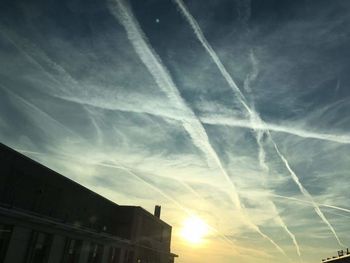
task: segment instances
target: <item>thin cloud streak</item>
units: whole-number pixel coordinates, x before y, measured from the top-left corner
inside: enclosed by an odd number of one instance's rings
[[[110,168],[117,169],[121,170],[131,175],[139,181],[144,184],[151,188],[160,194],[165,198],[171,202],[181,210],[185,212],[188,216],[192,216],[193,212],[189,209],[182,205],[182,204],[159,188],[159,187],[154,185],[135,173],[135,172],[128,168],[119,164],[113,164],[101,162],[95,162],[97,161],[92,159],[88,161],[89,165],[93,165],[97,166]],[[244,251],[251,253],[256,253],[256,255],[269,258],[270,256],[264,253],[259,250],[254,249],[240,246],[235,243],[230,239],[228,238],[214,227],[210,225],[207,226],[213,231],[232,248],[235,249],[235,252]],[[41,156],[46,156],[46,154],[34,151],[27,150],[23,149],[15,148],[13,149],[24,154],[29,154]],[[70,161],[73,159],[77,159],[77,156],[73,155],[65,154],[60,153],[59,156],[64,159]],[[84,159],[85,160],[76,160],[79,162],[85,162],[88,160]],[[192,189],[193,192],[195,192],[191,187],[187,186],[186,189]],[[114,162],[112,159],[108,161]],[[187,184],[183,184],[184,186]]]
[[[292,240],[297,252],[298,256],[301,257],[301,254],[300,247],[297,240],[295,235],[291,232],[286,224],[279,214],[274,203],[272,202],[271,202],[276,210],[276,212],[278,215],[276,219],[277,223],[285,230]]]
[[[20,0],[5,7],[0,18],[0,76],[0,142],[24,153],[29,157],[119,204],[142,206],[152,214],[155,202],[164,206],[163,219],[173,226],[172,248],[186,263],[203,262],[257,262],[266,263],[282,261],[311,262],[330,255],[340,246],[325,217],[343,244],[350,243],[345,233],[350,212],[348,187],[350,139],[349,127],[350,94],[348,72],[350,63],[345,57],[350,40],[346,38],[350,23],[348,16],[350,5],[335,1],[328,5],[308,1],[301,3],[250,0],[214,1],[204,4],[200,1],[120,0],[130,13],[147,45],[173,83],[169,84],[152,60],[149,64],[137,51],[122,23],[114,16],[111,7],[113,0],[69,3],[54,0],[53,5],[43,5],[42,1],[34,0],[28,9]],[[181,236],[181,224],[190,211],[209,224],[210,231],[193,255],[193,248]],[[304,195],[287,166],[274,147],[273,141],[301,184],[312,196],[314,202]],[[220,168],[224,169],[235,187],[241,208],[235,205],[231,185]],[[181,2],[196,23],[190,24],[177,2]],[[274,244],[258,233],[259,229],[276,243]],[[210,151],[210,146],[215,152],[221,167]],[[173,200],[188,211],[180,208]]]
[[[199,118],[204,124],[220,125],[245,128],[257,130],[268,130],[276,132],[280,132],[298,136],[298,137],[315,139],[327,141],[344,144],[350,144],[350,136],[342,134],[320,133],[308,131],[303,129],[296,128],[291,125],[279,125],[265,122],[263,123],[253,123],[248,120],[241,120],[228,117],[223,117],[219,115],[213,116],[204,116]]]
[[[255,133],[256,140],[258,145],[258,156],[259,164],[265,174],[269,174],[270,169],[266,162],[266,153],[263,144],[262,140],[265,132],[264,130],[258,130],[254,129]],[[270,200],[268,201],[272,208],[274,214],[276,214],[275,222],[284,229],[291,239],[295,247],[297,253],[300,258],[301,256],[300,247],[294,234],[290,230],[284,221],[281,217],[274,202]],[[257,77],[259,73],[259,69],[257,59],[256,59],[253,51],[250,52],[250,57],[252,65],[252,72],[248,74],[244,82],[244,88],[249,91],[251,91],[251,84]],[[254,123],[260,123],[262,119],[258,118],[255,122],[254,120],[254,116],[259,116],[256,114],[251,117],[251,124],[254,125]],[[253,108],[254,112],[254,103],[252,100]],[[265,186],[265,179],[264,184]]]
[[[275,132],[279,132],[297,136],[301,138],[314,139],[344,144],[350,144],[350,136],[343,134],[319,133],[303,129],[297,128],[291,124],[280,125],[266,122],[262,123],[255,123],[247,119],[238,119],[231,117],[227,117],[220,115],[206,115],[198,117],[201,123],[219,126],[237,127],[264,131],[269,130]],[[92,98],[88,101],[80,98],[64,96],[58,96],[62,99],[84,105],[88,105],[99,108],[119,111],[153,115],[157,117],[179,121],[184,118],[185,120],[187,116],[180,117],[172,112],[160,111],[154,108],[133,108],[132,106],[116,104],[117,103],[110,104],[105,102],[103,103],[99,103]]]
[[[47,77],[57,84],[58,88],[62,89],[62,81],[68,81],[70,85],[66,85],[63,92],[67,92],[69,87],[71,87],[72,83],[76,87],[77,83],[62,67],[52,60],[40,49],[26,39],[17,35],[16,33],[6,29],[3,25],[0,24],[0,33],[22,54],[32,63],[38,67]],[[61,77],[61,79],[56,78],[56,76],[46,70],[45,66],[49,66],[49,68],[55,72],[55,74]],[[44,65],[40,61],[46,62],[44,67]]]
[[[44,74],[57,84],[57,87],[61,89],[63,94],[55,95],[61,99],[65,99],[69,101],[67,98],[71,98],[72,94],[72,86],[76,89],[80,89],[80,84],[60,65],[55,62],[40,49],[24,38],[19,36],[13,32],[8,30],[0,24],[0,33],[22,54],[32,63],[38,67]],[[88,115],[92,123],[96,130],[97,140],[100,144],[102,140],[102,134],[97,124],[94,116],[92,116],[93,112],[87,108],[85,103],[80,103],[85,110],[89,113]],[[44,62],[54,74],[53,74],[46,70],[44,65],[40,61]],[[72,98],[70,101],[75,101]]]
[[[39,108],[29,101],[25,99],[17,94],[16,94],[4,86],[0,84],[0,87],[4,90],[14,98],[24,105],[30,109],[34,110],[38,115],[36,115],[34,121],[40,122],[39,119],[41,120],[43,119],[45,120],[47,124],[51,122],[52,123],[56,126],[59,127],[66,132],[74,137],[81,139],[81,136],[74,132],[48,114]],[[38,118],[39,115],[42,118]],[[38,125],[39,128],[42,125]],[[44,129],[43,126],[42,129]]]
[[[100,166],[121,169],[136,177],[139,180],[146,184],[160,193],[165,197],[172,202],[177,206],[188,214],[191,214],[190,210],[182,206],[179,202],[168,195],[163,191],[160,188],[156,187],[143,179],[143,178],[137,175],[129,169],[123,166],[117,165],[113,165],[99,162],[97,164],[94,160],[90,160],[90,163]],[[41,110],[31,103],[8,90],[3,87],[6,90],[13,96],[20,101],[37,112],[38,114],[43,115],[44,118],[49,120],[55,123],[59,127],[64,130],[75,136],[79,136],[64,126],[64,125],[57,121],[49,115]],[[216,232],[219,236],[231,245],[237,247],[237,245],[224,235],[219,232],[218,230],[211,226],[209,226],[212,230]],[[45,154],[39,152],[31,151],[20,149],[15,149],[18,151],[23,153],[27,153],[37,155],[45,156]],[[72,160],[72,158],[76,158],[76,156],[61,153],[60,156],[64,157],[68,157],[69,160]],[[262,233],[261,234],[264,238],[268,239],[268,237]],[[283,250],[278,250],[282,252],[281,253],[285,254]],[[256,230],[259,231],[259,229]],[[109,160],[112,161],[114,160]]]
[[[180,119],[184,128],[188,132],[194,143],[206,156],[208,163],[210,167],[217,166],[232,186],[234,190],[234,202],[237,207],[241,208],[241,204],[233,184],[223,167],[219,158],[211,146],[207,135],[203,127],[191,109],[186,104],[179,93],[177,88],[166,68],[162,64],[159,58],[155,52],[149,45],[135,18],[122,1],[110,1],[110,7],[113,14],[122,23],[135,50],[146,67],[150,72],[154,78],[157,84],[167,95],[170,101],[180,108],[182,108],[186,116],[190,116],[190,118],[184,118]]]
[[[189,23],[194,31],[195,34],[214,62],[234,93],[238,96],[238,99],[243,106],[247,111],[249,115],[251,124],[262,123],[262,121],[256,112],[251,109],[248,105],[245,97],[234,81],[209,43],[206,39],[204,35],[197,22],[188,10],[182,0],[173,0],[177,5],[180,8],[181,12]],[[265,153],[261,143],[261,139],[263,132],[254,130],[256,131],[257,140],[259,147],[259,162],[262,167],[266,170],[267,168],[266,163],[261,159],[265,158]],[[284,229],[288,230],[287,232],[292,239],[297,251],[297,252],[300,257],[300,250],[294,235],[290,231],[281,218],[278,221]],[[270,238],[266,235],[256,226],[256,231],[261,235],[268,240],[284,254],[285,254],[283,250]],[[256,77],[257,73],[251,76],[251,78]],[[249,86],[250,79],[248,79],[247,86]]]
[[[269,202],[271,205],[273,209],[275,214],[277,214],[276,222],[284,229],[291,239],[296,249],[296,251],[299,257],[301,257],[300,247],[294,234],[291,232],[286,224],[279,214],[277,210],[276,206],[273,201],[269,200]],[[263,131],[258,130],[257,132],[256,130],[256,139],[259,147],[259,151],[258,155],[259,163],[264,172],[267,174],[269,173],[269,168],[267,164],[266,163],[266,154],[261,140],[264,134]]]
[[[343,247],[346,247],[340,240],[335,230],[323,213],[318,205],[314,200],[311,194],[304,187],[295,173],[291,168],[288,161],[287,160],[281,153],[275,142],[273,141],[271,136],[271,140],[275,148],[277,153],[285,165],[289,172],[293,180],[299,188],[303,195],[308,199],[309,199],[314,208],[315,211],[319,216],[326,224],[330,229],[334,235],[339,245]]]
[[[343,134],[319,133],[298,128],[295,128],[296,125],[288,124],[281,125],[265,122],[263,124],[259,122],[255,123],[247,119],[237,119],[232,117],[228,117],[220,115],[206,115],[202,116],[198,116],[199,120],[204,124],[220,126],[237,127],[264,131],[269,130],[275,132],[279,132],[297,136],[301,138],[314,139],[344,144],[350,144],[350,136]],[[110,103],[104,102],[104,103],[96,101],[92,97],[90,100],[86,100],[75,97],[59,96],[62,99],[84,105],[88,105],[99,108],[127,112],[131,112],[143,114],[149,114],[166,119],[169,119],[179,121],[183,119],[189,118],[189,116],[184,116],[180,118],[179,115],[174,112],[159,111],[159,109],[153,108],[134,108],[133,105],[123,105],[116,103]]]
[[[210,168],[214,165],[220,170],[225,179],[233,189],[231,196],[232,200],[235,205],[243,215],[248,225],[262,236],[268,240],[282,253],[286,255],[282,248],[260,230],[259,227],[252,223],[244,214],[242,205],[234,184],[229,177],[220,160],[217,154],[210,144],[209,139],[203,126],[191,109],[186,104],[183,100],[176,86],[167,70],[154,50],[150,46],[145,36],[133,15],[122,0],[109,1],[111,12],[120,22],[124,27],[127,33],[129,39],[140,58],[154,78],[157,84],[167,95],[170,101],[179,107],[183,109],[187,116],[190,116],[190,119],[182,119],[182,125],[189,134],[192,139],[194,144],[205,154]]]
[[[175,199],[167,194],[157,186],[154,185],[149,182],[138,175],[130,169],[126,167],[122,166],[118,164],[114,165],[115,164],[109,164],[98,162],[100,163],[93,162],[93,160],[90,161],[95,165],[123,170],[124,171],[135,177],[136,179],[145,184],[159,193],[164,197],[173,203],[180,209],[184,211],[187,215],[192,216],[193,212],[189,209],[185,207]],[[269,255],[261,252],[260,250],[250,249],[246,247],[243,247],[239,246],[220,232],[217,229],[210,225],[206,225],[227,243],[230,247],[235,249],[235,252],[244,251],[250,252],[254,252],[261,256],[268,257],[269,257]],[[280,252],[284,253],[283,250]],[[71,158],[73,157],[72,155]]]
[[[284,255],[287,256],[285,252],[281,247],[265,234],[261,231],[259,227],[252,226],[253,230],[254,228],[256,232],[257,232],[264,238],[273,244],[277,249],[279,251]],[[182,181],[178,180],[184,187],[190,191],[199,198],[204,201],[204,199],[191,187],[186,183]],[[281,220],[280,216],[279,219]]]
[[[179,8],[181,12],[193,29],[195,34],[212,59],[227,82],[236,95],[237,94],[239,100],[247,111],[251,114],[253,114],[250,108],[246,102],[246,100],[243,94],[234,81],[219,58],[216,53],[208,42],[199,26],[197,22],[188,10],[182,0],[173,0]]]
[[[280,195],[272,194],[270,196],[283,199],[299,202],[309,204],[313,205],[311,201],[302,200],[297,198],[284,196]],[[333,205],[325,204],[321,203],[317,203],[318,206],[330,208],[345,212],[350,213],[350,209],[345,208]]]
[[[179,7],[182,13],[193,29],[195,34],[204,47],[219,69],[221,73],[232,89],[238,96],[239,100],[247,111],[250,117],[250,121],[264,127],[264,123],[257,113],[250,108],[246,102],[246,99],[243,94],[233,80],[231,76],[226,69],[219,58],[216,53],[206,39],[202,31],[192,15],[191,15],[182,1],[183,0],[173,0]],[[316,212],[319,216],[329,228],[335,237],[339,244],[339,245],[343,246],[336,233],[334,229],[315,202],[314,202],[312,197],[306,189],[302,185],[298,177],[290,167],[286,158],[281,154],[271,136],[268,130],[269,129],[265,129],[268,135],[273,143],[277,153],[285,165],[291,176],[293,180],[298,186],[300,190],[308,199],[312,200]]]

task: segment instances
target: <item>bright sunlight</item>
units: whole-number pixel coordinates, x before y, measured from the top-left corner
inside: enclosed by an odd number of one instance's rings
[[[202,242],[203,238],[208,232],[208,227],[204,221],[197,217],[193,216],[188,218],[184,221],[183,228],[181,233],[183,238],[189,242],[193,244],[197,244]]]

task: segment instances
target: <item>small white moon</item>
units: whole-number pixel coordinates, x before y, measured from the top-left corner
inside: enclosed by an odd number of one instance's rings
[[[155,20],[157,24],[158,22],[159,24],[160,20],[158,18]]]

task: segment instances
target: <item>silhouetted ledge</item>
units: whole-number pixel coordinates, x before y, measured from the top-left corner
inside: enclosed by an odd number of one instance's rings
[[[348,247],[346,250],[339,250],[338,252],[338,256],[334,256],[330,258],[324,259],[321,261],[324,263],[329,263],[327,262],[336,263],[350,263],[350,252]]]
[[[139,206],[129,206],[119,205],[111,201],[66,177],[0,143],[0,231],[8,234],[0,248],[0,258],[0,262],[13,263],[22,261],[39,263],[44,262],[77,262],[81,263],[92,262],[146,262],[146,260],[162,263],[174,262],[176,255],[170,252],[171,234],[171,226]],[[41,247],[41,251],[36,251],[35,247]],[[37,246],[38,241],[45,243]],[[71,256],[70,251],[75,251]]]

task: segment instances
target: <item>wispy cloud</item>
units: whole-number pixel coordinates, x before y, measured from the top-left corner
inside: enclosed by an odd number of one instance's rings
[[[268,130],[272,131],[285,133],[297,136],[302,138],[306,138],[322,140],[328,141],[345,144],[350,144],[350,137],[346,134],[339,134],[319,133],[297,128],[298,123],[295,125],[291,123],[283,125],[271,124],[266,122],[262,123],[253,123],[248,120],[240,120],[225,116],[215,115],[213,116],[205,116],[201,117],[201,122],[214,125],[220,125],[236,127],[240,127],[257,130]]]
[[[270,196],[284,199],[299,202],[308,204],[312,205],[313,203],[314,202],[299,199],[297,198],[285,196],[277,195],[272,195]],[[331,208],[345,212],[350,213],[350,209],[345,208],[337,206],[326,204],[317,203],[320,208],[321,206],[324,207]]]
[[[19,0],[12,4],[0,11],[0,140],[4,143],[119,204],[140,205],[152,213],[155,204],[162,204],[162,218],[173,226],[172,248],[184,262],[276,262],[285,259],[310,263],[330,255],[340,247],[336,237],[344,244],[348,243],[348,187],[350,138],[349,134],[349,86],[347,54],[350,4],[338,1],[328,4],[307,2],[300,3],[235,0],[208,1],[205,5],[200,1],[113,1],[90,3],[77,1],[73,4],[55,0],[51,6],[35,0],[28,5]],[[181,223],[191,212],[205,220],[212,230],[196,253],[180,236]]]
[[[205,154],[209,165],[209,167],[217,166],[226,180],[232,187],[232,201],[241,213],[243,208],[239,197],[237,194],[235,187],[223,166],[220,159],[210,143],[206,131],[196,116],[183,100],[177,88],[170,75],[155,52],[148,43],[136,20],[132,15],[123,1],[111,1],[111,9],[113,13],[123,25],[134,48],[147,68],[153,76],[159,87],[161,89],[167,94],[169,99],[173,104],[178,105],[184,109],[184,113],[192,120],[183,119],[182,122],[185,129],[188,132],[192,139],[194,144]],[[273,244],[281,253],[286,254],[281,247],[265,234],[253,223],[244,215],[244,220],[247,220],[248,225]],[[232,83],[233,87],[236,87],[233,81]],[[238,88],[236,89],[240,92]]]
[[[340,240],[332,225],[331,225],[318,206],[313,200],[312,196],[310,194],[301,183],[298,177],[295,173],[291,168],[287,160],[284,155],[282,155],[278,148],[276,143],[273,140],[269,132],[264,123],[259,116],[260,115],[251,108],[250,108],[245,97],[232,78],[211,46],[206,39],[194,17],[190,14],[188,10],[184,4],[181,0],[174,0],[189,23],[197,37],[210,56],[233,91],[237,96],[238,99],[246,110],[250,118],[250,123],[256,123],[261,126],[265,128],[266,133],[270,138],[275,148],[278,155],[281,159],[285,165],[291,176],[293,180],[299,188],[303,195],[311,200],[314,206],[316,213],[329,228],[334,235],[340,246],[344,246]],[[267,168],[263,159],[265,154],[263,148],[261,144],[261,139],[263,132],[259,130],[256,130],[257,135],[257,139],[259,147],[259,161],[262,167],[265,169]],[[300,251],[294,235],[290,235],[292,239],[294,244],[296,245],[298,254],[300,255]],[[282,226],[286,228],[286,227],[281,220]],[[256,76],[252,75],[253,79]],[[288,234],[291,234],[288,229]]]
[[[111,5],[111,9],[113,13],[124,26],[130,40],[141,59],[150,72],[152,74],[160,89],[166,93],[171,103],[182,109],[185,117],[181,117],[181,119],[183,126],[190,136],[195,144],[206,156],[209,166],[209,167],[218,166],[223,174],[230,184],[234,187],[222,165],[220,160],[216,153],[211,146],[205,130],[191,109],[186,105],[170,75],[156,54],[154,50],[150,47],[145,38],[135,19],[125,4],[120,1],[110,1]],[[237,207],[242,207],[239,200],[234,190],[233,197],[234,202]],[[186,116],[190,116],[187,119]]]
[[[251,123],[262,123],[261,119],[259,118],[257,113],[255,112],[249,107],[245,97],[232,78],[219,58],[216,53],[206,39],[199,26],[196,21],[185,6],[181,0],[175,0],[175,2],[178,6],[185,17],[193,29],[197,37],[204,47],[217,66],[223,76],[233,91],[237,96],[242,105],[249,114]],[[259,162],[263,169],[268,173],[268,168],[265,163],[265,153],[263,147],[261,143],[261,139],[264,133],[260,130],[256,130],[256,136],[259,147]],[[296,247],[298,255],[300,256],[300,250],[297,242],[294,235],[293,235],[280,217],[279,216],[277,221],[286,231],[292,239]],[[285,254],[283,250],[270,238],[265,234],[256,226],[256,231],[261,235],[268,240],[279,250],[284,254]],[[257,77],[257,72],[252,73],[254,74],[249,75],[245,86],[248,90],[250,86],[249,82]],[[276,207],[273,205],[274,209]]]

